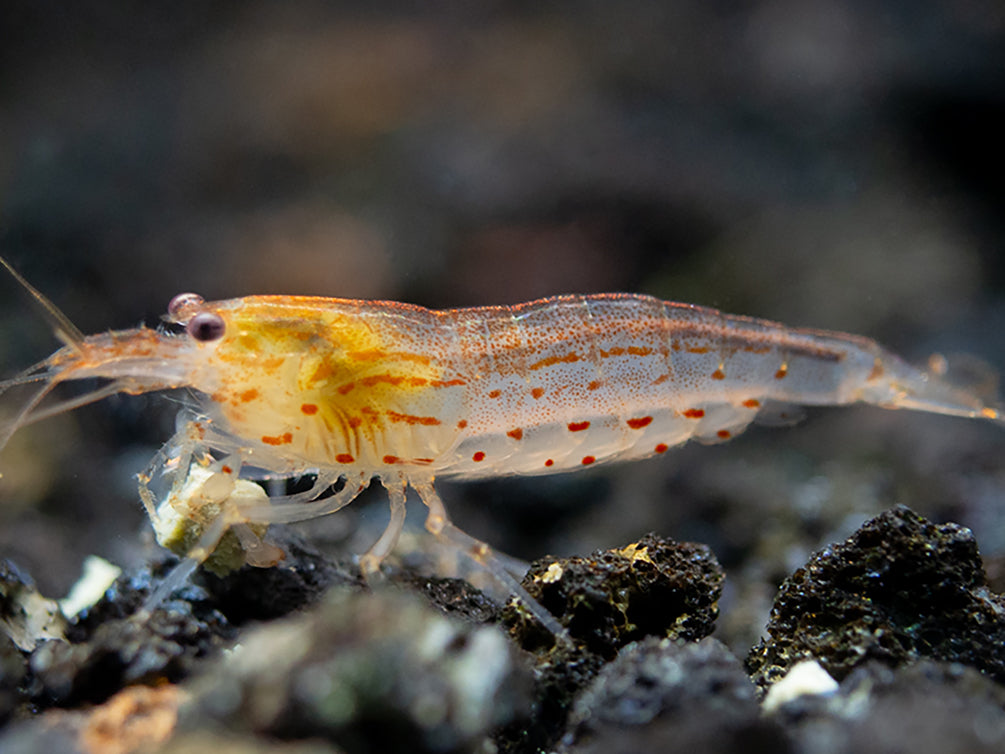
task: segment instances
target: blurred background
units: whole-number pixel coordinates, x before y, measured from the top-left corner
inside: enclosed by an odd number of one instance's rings
[[[173,294],[192,289],[210,300],[261,292],[397,299],[433,307],[515,302],[565,292],[636,291],[809,326],[865,333],[920,363],[934,352],[974,354],[997,371],[1005,365],[1005,187],[1000,142],[1005,129],[1005,8],[999,0],[832,0],[408,3],[281,1],[171,2],[8,0],[0,10],[0,252],[87,332],[155,323]],[[796,429],[757,429],[722,447],[687,446],[661,459],[579,475],[446,487],[445,495],[458,523],[507,552],[527,558],[624,544],[647,531],[709,543],[730,572],[721,631],[736,643],[756,639],[776,583],[818,549],[896,502],[974,527],[985,555],[1005,554],[1005,436],[1001,428],[959,420],[850,408],[815,411]],[[133,477],[172,430],[176,405],[158,396],[116,399],[21,431],[0,456],[0,556],[15,559],[54,597],[76,580],[83,555],[94,552],[125,566],[145,561],[151,551]],[[9,376],[48,354],[57,345],[38,310],[10,279],[0,279],[0,375]],[[338,519],[386,518],[383,499]]]

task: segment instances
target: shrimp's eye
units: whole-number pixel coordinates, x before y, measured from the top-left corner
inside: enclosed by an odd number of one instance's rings
[[[205,303],[203,298],[197,294],[193,293],[182,293],[173,297],[168,305],[168,319],[173,322],[180,322],[184,321],[200,308]]]
[[[225,331],[225,322],[219,315],[211,312],[200,312],[193,317],[188,323],[186,328],[187,333],[196,340],[204,342],[211,341],[221,338]]]

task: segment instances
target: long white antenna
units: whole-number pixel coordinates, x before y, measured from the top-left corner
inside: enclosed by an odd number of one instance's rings
[[[7,260],[0,256],[0,263],[14,278],[35,300],[41,306],[46,317],[53,327],[56,337],[69,347],[73,348],[79,352],[85,336],[62,311],[57,308],[51,301],[29,283]]]

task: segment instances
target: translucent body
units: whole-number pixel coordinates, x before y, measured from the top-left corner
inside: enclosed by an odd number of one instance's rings
[[[201,540],[188,552],[191,563],[204,561],[231,527],[256,565],[268,561],[250,525],[302,520],[343,508],[377,475],[389,490],[393,518],[386,532],[360,561],[365,571],[375,570],[394,544],[404,518],[405,489],[411,485],[430,509],[426,528],[480,560],[526,600],[497,555],[450,524],[432,484],[437,476],[465,478],[571,470],[605,461],[656,455],[691,438],[714,443],[739,434],[769,403],[844,404],[856,401],[1001,421],[999,410],[908,365],[868,339],[838,333],[793,329],[774,323],[636,295],[562,296],[515,306],[434,311],[397,303],[297,297],[260,296],[207,303],[189,293],[173,301],[168,319],[188,329],[181,334],[141,329],[86,337],[66,337],[68,346],[0,388],[36,382],[44,383],[0,436],[0,445],[21,425],[109,394],[189,387],[200,393],[199,407],[141,476],[141,495],[154,522],[168,518],[159,507],[166,503],[185,512],[201,498],[185,492],[187,479],[199,468],[200,490],[216,474],[237,479],[245,468],[276,477],[316,472],[318,481],[309,492],[262,502],[251,496],[214,498],[214,519],[200,526]],[[56,382],[87,377],[106,377],[110,383],[83,398],[42,408],[42,400]],[[349,481],[340,493],[318,498],[340,476]],[[532,609],[546,624],[551,617],[532,604]]]

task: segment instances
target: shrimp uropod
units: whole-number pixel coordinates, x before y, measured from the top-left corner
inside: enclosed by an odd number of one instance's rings
[[[34,394],[0,430],[0,449],[19,427],[118,392],[134,394],[182,387],[194,390],[199,404],[181,415],[177,431],[140,475],[140,495],[161,543],[186,557],[147,603],[152,608],[202,563],[223,572],[243,564],[273,565],[283,554],[262,539],[269,524],[300,521],[331,513],[350,503],[376,476],[388,491],[392,517],[384,533],[359,560],[365,574],[374,572],[396,543],[404,521],[406,489],[411,486],[428,508],[426,528],[439,539],[466,552],[508,587],[548,629],[560,634],[560,624],[519,586],[506,559],[452,525],[433,483],[439,476],[460,479],[567,471],[609,461],[658,455],[690,439],[719,443],[743,431],[770,402],[827,405],[859,402],[1003,422],[1001,410],[929,373],[911,367],[870,339],[834,332],[788,328],[777,323],[631,294],[560,296],[518,305],[434,311],[401,303],[290,296],[256,296],[213,302],[186,293],[173,299],[165,319],[174,327],[133,329],[84,337],[57,309],[0,260],[48,311],[65,346],[48,358],[0,385],[0,394],[17,385],[39,384]],[[315,474],[316,482],[304,493],[271,497],[246,478],[252,470],[277,478]],[[100,377],[105,383],[81,397],[50,403],[45,399],[59,382]],[[340,478],[346,482],[336,494],[322,496]]]

